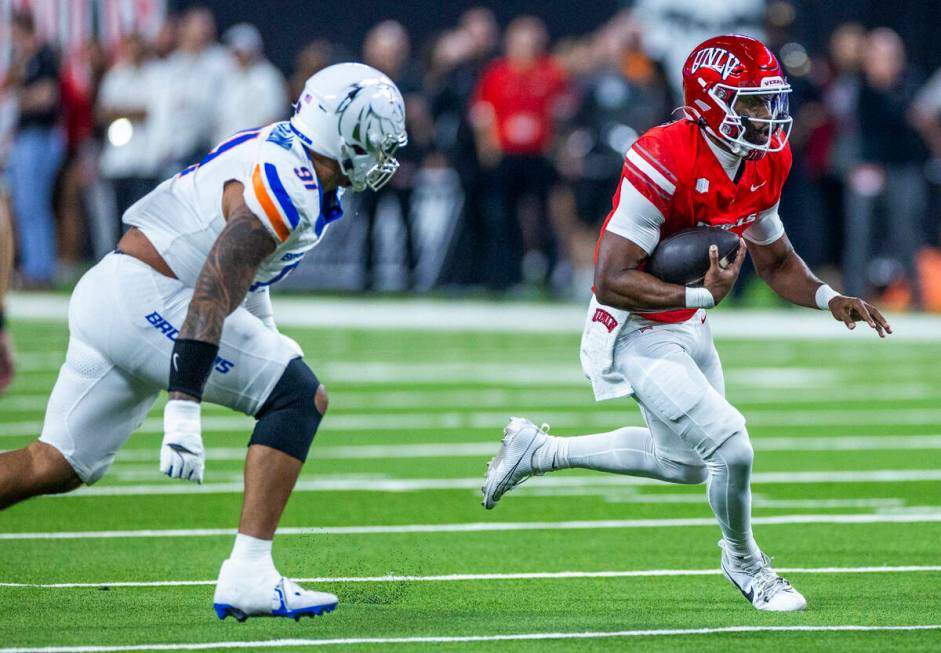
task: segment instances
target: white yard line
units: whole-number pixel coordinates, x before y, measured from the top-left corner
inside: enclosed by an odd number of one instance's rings
[[[586,303],[548,304],[544,303],[417,299],[393,300],[352,297],[348,299],[321,297],[284,297],[276,294],[273,300],[276,319],[281,326],[342,328],[366,330],[473,331],[519,333],[581,333],[585,320]],[[756,340],[785,339],[789,340],[832,339],[859,342],[872,334],[865,330],[849,333],[845,327],[817,311],[805,310],[718,310],[708,314],[715,334],[722,337]],[[13,292],[7,298],[7,311],[11,321],[48,320],[65,322],[67,316],[68,296]],[[941,322],[935,315],[897,314],[889,316],[894,328],[893,341],[935,341],[941,339]]]
[[[914,408],[900,406],[889,408],[868,408],[783,410],[777,407],[767,409],[755,408],[744,411],[749,424],[762,426],[786,425],[791,426],[832,426],[839,427],[883,425],[928,425],[941,424],[941,408]],[[419,412],[331,415],[323,427],[332,431],[405,431],[437,429],[502,429],[508,418],[508,411]],[[632,405],[622,405],[620,409],[605,408],[585,411],[557,410],[529,413],[534,420],[547,422],[558,428],[609,428],[616,425],[640,425],[645,422]],[[246,416],[232,415],[228,416],[207,416],[202,419],[203,432],[250,432],[254,422]],[[37,436],[41,429],[41,420],[0,423],[0,437]],[[148,433],[162,433],[163,424],[161,418],[147,418],[137,432]]]
[[[579,408],[591,405],[590,390],[587,384],[580,384],[579,389],[524,389],[468,388],[461,390],[430,388],[419,390],[343,390],[331,394],[331,405],[343,410],[421,408],[429,407],[459,409],[471,406],[504,407],[509,413],[523,405],[528,411],[537,408]],[[749,406],[772,403],[780,407],[810,403],[827,405],[851,402],[866,403],[870,402],[885,403],[908,402],[941,397],[941,391],[922,382],[901,385],[852,387],[841,384],[821,389],[817,387],[756,389],[752,385],[730,393],[734,395],[733,404],[747,411]],[[5,394],[0,400],[0,408],[5,413],[45,411],[49,397],[48,393]],[[227,409],[210,404],[205,407],[204,414],[220,413],[227,414]],[[159,411],[164,403],[162,399],[156,403],[155,411]]]
[[[551,522],[487,522],[467,523],[313,527],[283,527],[278,529],[277,536],[306,535],[351,535],[490,532],[549,530],[576,530],[690,527],[716,527],[715,518],[695,518],[563,521]],[[232,536],[237,530],[228,528],[208,528],[204,529],[157,529],[101,531],[0,533],[0,540],[58,540],[87,539],[162,538]],[[890,514],[799,514],[753,517],[752,524],[763,525],[822,524],[934,523],[941,522],[941,512]]]
[[[785,437],[770,437],[752,438],[753,447],[759,451],[781,451],[804,452],[812,451],[913,450],[930,450],[941,449],[941,435],[885,436]],[[495,454],[499,444],[497,440],[483,442],[370,445],[313,447],[312,458],[338,460],[450,458],[489,456]],[[119,453],[116,468],[120,468],[120,463],[159,460],[159,449],[145,448],[124,449]],[[245,460],[246,447],[210,447],[206,449],[207,460],[214,461]]]
[[[478,477],[452,478],[364,478],[359,476],[348,478],[301,478],[295,486],[294,492],[395,492],[461,490],[479,491],[482,481],[482,475]],[[941,481],[941,469],[917,470],[825,471],[803,472],[760,472],[752,475],[752,482],[756,484],[872,483]],[[44,496],[44,500],[59,500],[79,497],[241,493],[243,488],[241,481],[210,482],[199,485],[168,481],[156,484],[138,485],[98,485],[82,488],[70,493]],[[664,485],[659,481],[647,478],[615,475],[552,475],[534,478],[527,487],[611,487],[641,485]]]
[[[521,495],[561,497],[572,496],[596,496],[608,503],[626,504],[679,505],[702,505],[703,499],[701,493],[638,493],[634,488],[535,488],[527,490],[525,487],[518,490]],[[793,500],[789,499],[769,499],[761,495],[753,494],[752,505],[754,509],[815,509],[850,508],[867,508],[887,511],[900,509],[911,510],[915,506],[906,506],[905,500],[896,498],[824,499]],[[933,512],[938,510],[940,506],[917,506],[917,508]]]
[[[0,653],[118,653],[134,651],[145,651],[270,648],[360,645],[476,643],[481,642],[565,640],[606,639],[636,637],[668,637],[725,634],[771,633],[862,632],[901,632],[941,630],[941,624],[877,626],[848,624],[825,626],[734,626],[707,628],[600,631],[519,633],[492,635],[338,638],[332,639],[287,639],[244,641],[224,641],[197,643],[162,643],[131,645],[101,645],[1,648]]]
[[[590,571],[454,574],[420,576],[412,575],[399,575],[340,577],[322,577],[294,578],[297,583],[352,583],[359,582],[374,583],[397,582],[451,582],[493,580],[538,580],[610,578],[710,576],[722,574],[720,569],[654,569],[650,570]],[[168,581],[109,581],[89,583],[30,583],[0,582],[0,587],[53,589],[115,587],[166,587],[215,585],[216,580],[172,580]],[[779,573],[796,574],[852,574],[940,572],[940,565],[922,566],[904,566],[823,567],[815,568],[775,568]]]

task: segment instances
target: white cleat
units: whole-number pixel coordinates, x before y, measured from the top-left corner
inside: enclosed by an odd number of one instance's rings
[[[334,610],[338,604],[338,598],[330,593],[305,590],[273,569],[260,572],[256,569],[237,565],[227,559],[222,565],[214,596],[214,609],[221,621],[230,615],[242,623],[249,617],[261,616],[276,617],[289,617],[299,621],[302,616],[317,616]]]
[[[771,567],[771,559],[762,553],[760,561],[748,561],[730,552],[725,541],[720,539],[719,545],[722,549],[721,566],[724,575],[752,604],[758,610],[779,612],[802,611],[807,605],[806,599],[783,578],[778,575]]]
[[[483,498],[482,505],[491,510],[504,494],[534,475],[542,475],[533,468],[532,455],[548,441],[548,424],[538,427],[528,419],[512,417],[505,428],[502,447],[488,465],[485,483],[482,487]]]

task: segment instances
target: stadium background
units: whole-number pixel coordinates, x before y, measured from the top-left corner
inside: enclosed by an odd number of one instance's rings
[[[278,74],[291,81],[304,47],[302,81],[315,65],[358,57],[375,26],[393,49],[407,31],[410,96],[431,120],[411,127],[410,182],[383,197],[349,197],[347,215],[273,296],[279,327],[301,344],[312,367],[331,389],[331,406],[284,517],[274,553],[283,572],[340,595],[340,610],[312,623],[218,623],[211,611],[212,580],[231,543],[250,419],[210,405],[205,412],[206,483],[198,488],[169,482],[158,471],[162,398],[100,483],[66,496],[33,500],[0,514],[0,651],[145,646],[282,647],[286,638],[359,650],[399,650],[588,651],[635,643],[647,650],[696,651],[783,647],[805,650],[939,650],[941,562],[941,322],[914,309],[910,281],[920,279],[925,309],[938,310],[938,144],[930,139],[939,118],[937,37],[941,2],[644,0],[632,3],[468,2],[224,2],[191,3],[156,0],[0,0],[0,71],[9,66],[11,9],[34,6],[38,28],[59,48],[68,145],[50,180],[56,247],[48,278],[24,275],[22,254],[6,309],[18,374],[0,401],[0,450],[24,446],[36,437],[67,343],[67,293],[79,274],[115,244],[119,203],[202,155],[217,139],[218,121],[257,111],[265,102],[225,103],[223,90],[211,94],[207,112],[168,111],[158,100],[200,98],[201,67],[231,61],[227,43],[252,45],[250,29],[219,46],[196,7],[209,7],[217,35],[246,20],[256,26]],[[821,312],[785,308],[756,281],[743,277],[737,296],[710,313],[731,401],[744,413],[756,452],[753,500],[757,538],[811,603],[804,614],[780,616],[754,612],[718,573],[717,529],[700,487],[681,487],[574,470],[531,480],[489,513],[480,508],[478,488],[507,416],[521,413],[567,436],[643,423],[632,401],[595,404],[577,361],[593,246],[626,142],[677,104],[670,80],[691,46],[710,34],[733,30],[763,35],[786,60],[795,88],[795,165],[781,213],[796,246],[836,288],[855,287],[887,307],[897,334],[883,342],[863,327],[851,333]],[[535,14],[547,25],[550,50],[568,73],[543,161],[551,199],[545,212],[530,200],[511,213],[492,203],[517,178],[481,164],[470,121],[472,89],[503,42],[495,37],[476,59],[468,60],[468,9],[490,7],[500,37],[517,17]],[[881,27],[893,29],[906,49],[905,82],[869,95],[870,109],[896,127],[861,129],[859,57],[873,51],[869,66],[892,62],[900,41]],[[103,84],[118,63],[122,36],[136,31],[159,46],[156,78],[128,74],[106,94]],[[155,143],[133,141],[148,128],[138,119],[119,122],[127,102],[171,120]],[[17,129],[9,87],[0,92],[0,161],[6,164]],[[401,201],[409,202],[418,266],[409,291]],[[914,194],[879,205],[890,166],[915,186]],[[190,20],[191,52],[175,57],[171,26]],[[230,64],[216,82],[261,98],[253,83],[240,84]],[[372,212],[379,212],[369,276],[364,237]],[[890,237],[903,220],[918,226],[906,243]],[[835,73],[833,36],[839,32],[844,67]],[[449,65],[428,75],[436,50]],[[858,251],[846,243],[871,230]],[[112,156],[132,142],[137,156]],[[904,255],[914,245],[918,264]]]
[[[677,71],[690,47],[710,34],[735,30],[765,38],[781,56],[795,89],[793,96],[795,166],[782,201],[782,215],[799,252],[835,286],[882,300],[890,308],[941,308],[938,189],[941,178],[940,76],[928,84],[941,59],[932,43],[941,14],[939,2],[856,3],[656,0],[592,2],[574,12],[536,2],[448,4],[361,2],[343,20],[325,20],[330,4],[282,0],[260,15],[250,3],[138,0],[3,0],[0,4],[0,76],[11,61],[10,17],[15,9],[34,6],[38,31],[59,51],[66,150],[53,178],[53,214],[24,220],[18,230],[40,232],[37,222],[55,222],[30,240],[49,241],[36,257],[57,259],[30,266],[19,256],[23,287],[66,286],[114,244],[121,209],[152,184],[197,159],[222,138],[226,124],[240,128],[287,116],[301,80],[326,62],[365,58],[366,41],[373,38],[380,59],[384,48],[407,53],[401,61],[373,62],[390,69],[409,97],[411,145],[393,190],[347,198],[347,217],[281,287],[301,289],[486,292],[500,296],[584,299],[590,290],[592,244],[608,208],[624,147],[648,127],[668,119],[680,96]],[[511,162],[486,159],[473,106],[486,67],[503,53],[506,30],[514,16],[537,15],[548,31],[547,53],[566,77],[552,101],[549,139],[532,153],[540,173],[529,177],[507,174]],[[218,40],[232,25],[252,23],[262,41],[257,57],[269,60],[288,82],[285,96],[253,111],[232,108],[250,91],[271,96],[273,80],[236,74],[233,62],[203,76],[203,84],[148,83],[134,74],[120,89],[150,116],[133,122],[138,139],[114,128],[118,96],[102,94],[111,71],[127,59],[121,39],[136,31],[144,37],[146,66],[172,80],[181,26],[198,8],[208,8],[205,32],[191,60],[230,59]],[[9,162],[17,128],[12,80],[0,94],[0,161]],[[876,61],[904,57],[895,78],[879,89],[869,84],[865,51]],[[749,305],[776,305],[746,268],[734,299]],[[901,145],[887,150],[881,135],[890,131]],[[898,201],[899,178],[916,193]],[[881,112],[912,114],[887,124]],[[182,116],[166,106],[199,105]],[[249,124],[217,117],[240,113]],[[17,192],[48,195],[40,185]],[[145,96],[146,87],[165,99]]]

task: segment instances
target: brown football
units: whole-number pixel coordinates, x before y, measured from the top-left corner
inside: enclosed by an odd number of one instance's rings
[[[650,257],[646,269],[649,273],[666,282],[690,286],[700,285],[709,267],[709,247],[714,244],[718,246],[720,265],[725,266],[733,260],[739,245],[739,236],[732,232],[716,227],[700,226],[683,230],[661,241]]]

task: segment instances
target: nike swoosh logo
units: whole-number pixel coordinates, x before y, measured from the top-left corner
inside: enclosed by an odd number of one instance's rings
[[[179,354],[178,353],[174,353],[172,357],[172,361],[173,367],[175,372],[178,372],[178,358]]]
[[[765,181],[760,184],[751,186],[751,192],[755,192],[758,189],[765,185],[767,182]]]

